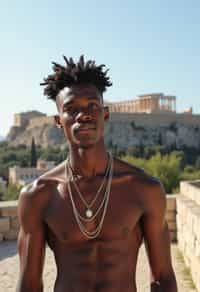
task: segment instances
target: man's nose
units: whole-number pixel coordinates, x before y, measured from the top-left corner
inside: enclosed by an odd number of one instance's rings
[[[93,119],[91,114],[88,108],[87,107],[85,108],[81,108],[81,109],[77,115],[76,118],[77,121],[83,120],[86,121],[91,121]]]

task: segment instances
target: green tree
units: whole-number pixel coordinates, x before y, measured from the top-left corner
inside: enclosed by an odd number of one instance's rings
[[[32,167],[36,167],[37,161],[37,157],[36,148],[35,144],[34,137],[32,137],[31,150],[31,157],[30,166]]]
[[[132,146],[127,149],[127,154],[128,156],[141,157],[141,148],[138,146]]]
[[[146,162],[148,162],[144,159],[128,155],[121,157],[121,159],[135,166],[146,170]]]
[[[200,179],[200,170],[192,172],[185,172],[187,171],[182,172],[180,176],[180,180],[195,180]]]
[[[181,169],[180,168],[180,164],[181,158],[176,156],[177,155],[169,154],[163,156],[162,157],[160,153],[157,153],[157,154],[153,156],[148,160],[147,165],[147,171],[152,175],[159,178],[162,183],[164,186],[167,193],[171,193],[179,184],[180,178]]]
[[[143,169],[148,173],[153,176],[157,177],[162,183],[167,193],[172,193],[174,189],[176,189],[179,185],[181,171],[180,167],[180,163],[181,159],[180,157],[173,154],[162,155],[159,153],[154,154],[151,158],[147,160],[145,159],[132,157],[130,156],[126,156],[122,157],[122,159],[134,165]]]
[[[4,194],[4,189],[1,185],[0,187],[0,201],[1,201]]]
[[[191,165],[186,165],[184,168],[184,172],[187,173],[194,173],[195,171],[195,167]]]

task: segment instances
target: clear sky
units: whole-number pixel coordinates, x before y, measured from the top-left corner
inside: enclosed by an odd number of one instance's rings
[[[179,112],[192,105],[195,113],[200,113],[200,13],[200,0],[137,0],[103,0],[99,1],[95,0],[63,0],[58,1],[48,0],[10,0],[1,2],[0,13],[0,35],[1,39],[0,50],[0,135],[5,135],[13,122],[13,114],[19,112],[30,110],[37,110],[50,114],[54,114],[56,109],[54,104],[43,96],[42,89],[39,85],[43,78],[51,72],[51,61],[62,63],[62,55],[72,56],[76,59],[83,53],[86,58],[95,59],[98,64],[104,63],[109,67],[114,87],[108,89],[104,98],[111,101],[133,98],[137,95],[154,92],[160,92],[177,96],[177,108]]]

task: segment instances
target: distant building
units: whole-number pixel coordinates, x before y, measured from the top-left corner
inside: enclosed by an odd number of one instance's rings
[[[29,123],[31,119],[38,117],[46,117],[46,114],[42,113],[38,111],[30,111],[26,112],[18,113],[14,114],[14,126],[19,127],[26,127]]]
[[[55,162],[53,161],[47,161],[42,159],[38,159],[37,162],[37,169],[40,170],[45,170],[45,171],[49,169],[51,169],[55,166]]]
[[[21,167],[17,166],[11,167],[9,169],[9,184],[16,184],[22,186],[23,186],[31,182],[41,175],[45,172],[49,170],[55,166],[55,162],[53,161],[46,161],[39,159],[37,162],[37,166],[35,167]]]
[[[109,106],[110,112],[116,112],[137,113],[157,113],[155,112],[162,113],[160,112],[167,113],[176,113],[176,98],[175,96],[165,95],[162,93],[150,93],[152,94],[147,94],[138,96],[136,99],[124,101],[116,102],[112,102],[114,103],[108,102],[107,105]]]

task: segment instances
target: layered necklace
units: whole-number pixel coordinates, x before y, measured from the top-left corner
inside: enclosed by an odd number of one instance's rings
[[[91,202],[86,201],[77,184],[75,178],[69,159],[67,159],[66,164],[66,179],[68,182],[67,187],[68,185],[68,190],[72,205],[73,212],[78,225],[80,230],[86,238],[92,239],[97,237],[101,231],[106,213],[110,194],[112,180],[113,172],[113,158],[109,152],[109,159],[108,163],[103,180]],[[81,215],[75,203],[73,196],[71,186],[71,182],[73,185],[75,190],[83,204],[85,208],[85,216]],[[90,222],[94,220],[102,209],[102,213],[95,229],[91,231],[86,228],[83,222]],[[104,186],[105,186],[105,190],[101,201],[99,205],[94,212],[93,208],[92,210],[94,204],[97,200]]]

